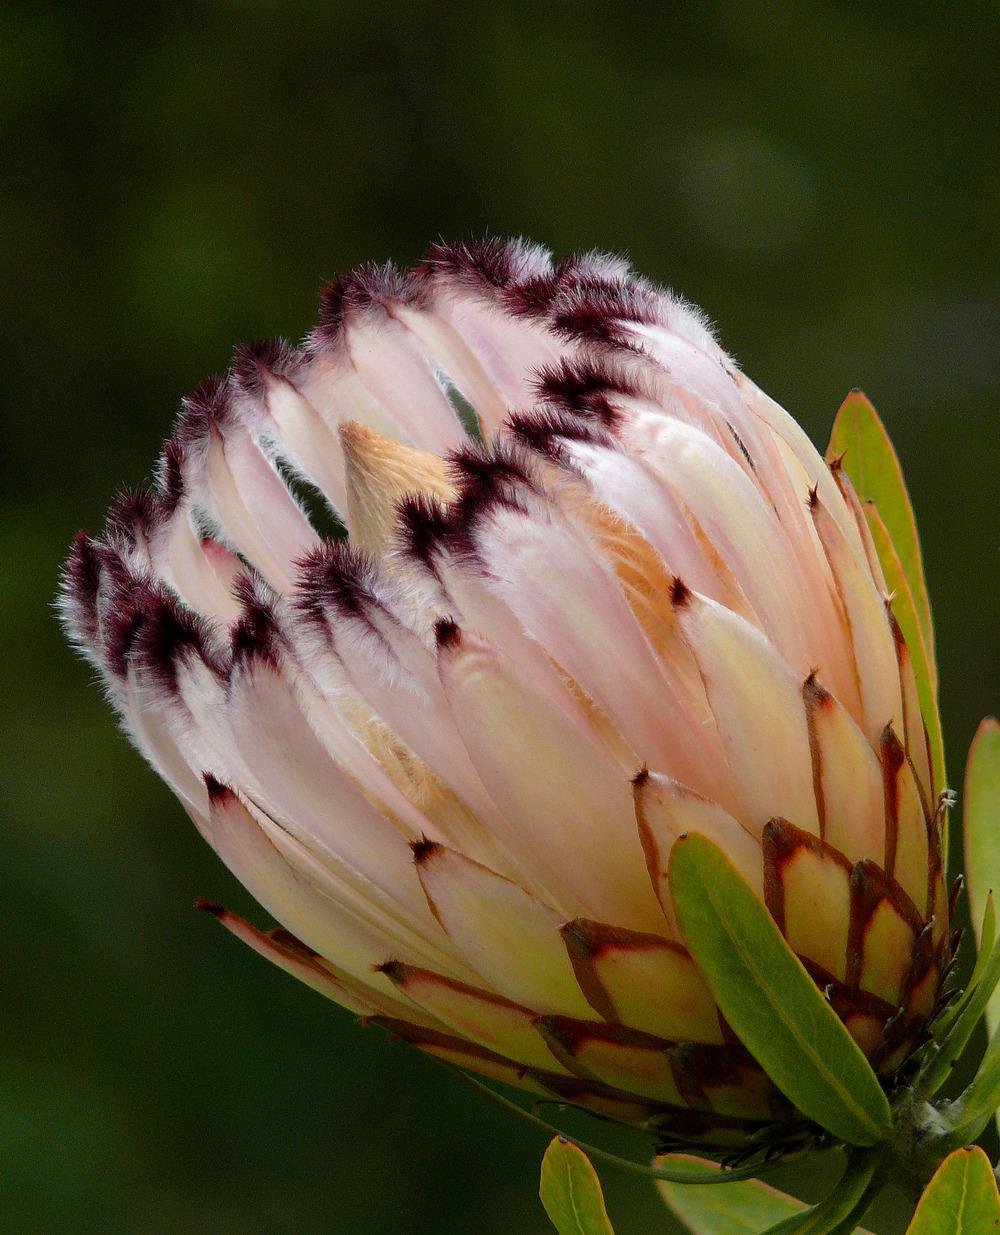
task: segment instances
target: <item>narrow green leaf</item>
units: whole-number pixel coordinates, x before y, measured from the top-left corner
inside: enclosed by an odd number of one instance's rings
[[[695,1235],[758,1235],[784,1219],[800,1216],[808,1210],[807,1204],[758,1180],[734,1183],[722,1189],[660,1183],[658,1188],[667,1206]],[[659,1160],[668,1165],[683,1160],[692,1166],[699,1164],[707,1174],[720,1171],[716,1164],[687,1155],[674,1154]],[[861,1228],[857,1228],[858,1235],[870,1235]]]
[[[607,1213],[600,1183],[596,1171],[585,1154],[571,1142],[556,1136],[550,1144],[542,1160],[539,1194],[546,1213],[560,1235],[615,1235]]]
[[[991,890],[987,896],[981,925],[978,929],[979,946],[975,963],[967,985],[961,997],[934,1022],[933,1029],[934,1038],[939,1042],[943,1042],[968,1005],[978,987],[995,946],[997,926],[994,897]]]
[[[1000,946],[996,941],[997,925],[992,887],[1000,885],[1000,724],[989,716],[980,725],[969,752],[965,782],[964,825],[966,868],[972,920],[977,930],[979,948],[975,968],[964,996],[937,1028],[940,1049],[931,1056],[916,1083],[921,1093],[931,1095],[947,1080],[952,1068],[983,1017],[992,1035],[1000,1028]]]
[[[987,895],[981,922],[978,932],[978,953],[969,985],[973,990],[981,979],[984,970],[989,958],[993,952],[996,941],[997,924],[996,920],[995,899],[991,888]]]
[[[970,749],[966,771],[964,794],[964,832],[966,876],[969,890],[970,908],[974,924],[985,920],[987,903],[991,890],[1000,888],[1000,722],[989,716],[980,724]],[[988,1006],[986,1016],[991,1033],[1000,1026],[1000,994],[996,994]]]
[[[941,1163],[921,1197],[906,1235],[983,1235],[1000,1229],[1000,1198],[995,1177],[988,1158],[981,1148],[958,1148]]]
[[[938,1044],[939,1050],[931,1056],[926,1067],[916,1081],[916,1088],[925,1097],[935,1093],[950,1076],[953,1065],[957,1062],[981,1020],[992,997],[1000,985],[1000,945],[995,944],[993,950],[982,971],[982,976],[963,1001],[960,1012],[944,1038]]]
[[[879,1186],[875,1180],[878,1164],[877,1155],[855,1153],[849,1159],[843,1175],[834,1189],[826,1198],[797,1215],[783,1219],[767,1229],[762,1235],[847,1235],[856,1230],[857,1219],[866,1212]]]
[[[691,834],[675,843],[670,862],[671,893],[683,936],[729,1025],[778,1086],[800,1111],[837,1137],[854,1145],[873,1145],[892,1136],[890,1107],[870,1064],[782,936],[765,907],[719,847],[702,835]]]
[[[865,514],[892,599],[892,609],[904,637],[912,662],[922,716],[926,725],[935,784],[941,789],[947,785],[942,730],[938,705],[932,650],[928,649],[916,602],[910,583],[891,536],[879,509],[873,501],[865,504]]]
[[[915,518],[898,458],[883,424],[871,403],[861,391],[853,391],[844,401],[835,418],[828,449],[828,458],[842,457],[842,466],[850,478],[862,501],[874,501],[890,537],[912,594],[929,661],[931,679],[936,692],[937,676],[931,612]]]
[[[1000,1109],[1000,1028],[992,1036],[976,1076],[954,1106],[960,1111],[960,1115],[947,1137],[947,1143],[957,1147],[970,1144],[978,1139],[991,1119],[997,1116]]]

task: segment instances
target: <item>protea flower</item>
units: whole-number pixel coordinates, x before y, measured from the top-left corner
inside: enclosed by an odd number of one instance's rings
[[[187,399],[151,485],[116,501],[100,538],[79,535],[65,572],[65,625],[102,675],[125,729],[223,860],[281,926],[267,934],[215,905],[210,907],[234,935],[337,1002],[452,1064],[672,1137],[730,1146],[795,1113],[726,1024],[679,931],[666,875],[672,846],[687,831],[707,834],[731,857],[878,1071],[897,1069],[933,1011],[950,953],[938,795],[914,671],[858,497],[836,459],[825,463],[793,420],[735,367],[699,312],[601,255],[558,262],[532,245],[435,246],[411,273],[370,266],[325,288],[319,324],[300,350],[278,342],[240,348],[227,375],[206,382]],[[349,535],[323,537],[302,504],[308,495],[324,520],[334,511]]]

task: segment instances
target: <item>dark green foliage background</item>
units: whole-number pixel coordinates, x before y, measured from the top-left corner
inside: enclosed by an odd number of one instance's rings
[[[823,443],[842,394],[861,384],[880,408],[901,453],[921,520],[937,628],[953,782],[978,717],[998,706],[997,557],[998,385],[996,6],[986,3],[653,3],[449,4],[287,0],[133,5],[7,3],[0,18],[0,116],[5,130],[2,185],[4,480],[0,493],[0,619],[3,623],[2,1027],[0,1031],[0,1229],[10,1232],[417,1235],[427,1232],[542,1233],[547,1227],[534,1194],[543,1138],[258,960],[190,908],[198,894],[252,908],[114,726],[88,670],[65,649],[49,607],[64,546],[80,524],[96,528],[112,491],[145,475],[182,393],[226,362],[232,342],[308,328],[322,280],[367,258],[412,260],[437,235],[523,232],[558,249],[610,247],[707,308],[743,366]],[[620,1235],[661,1229],[651,1189],[605,1171]]]

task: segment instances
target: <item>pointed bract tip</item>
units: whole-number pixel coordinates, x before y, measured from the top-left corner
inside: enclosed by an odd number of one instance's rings
[[[123,657],[134,655],[163,691],[172,694],[177,693],[179,669],[195,657],[220,678],[223,673],[223,664],[217,652],[214,633],[209,621],[188,608],[168,592],[147,583],[144,594],[136,593],[136,614],[142,615],[132,632],[130,647],[122,652]]]
[[[232,789],[217,779],[210,773],[206,772],[202,774],[206,790],[211,803],[220,803],[235,796]]]
[[[235,579],[231,591],[241,607],[240,617],[231,626],[230,641],[233,666],[248,666],[254,663],[265,664],[276,670],[280,667],[283,641],[272,602],[266,592],[266,585],[254,575],[244,572]]]
[[[543,411],[515,412],[508,417],[506,427],[511,437],[518,445],[555,463],[566,463],[567,445],[576,443],[614,449],[616,440],[604,424],[586,416],[554,407]]]
[[[623,369],[611,365],[603,360],[585,358],[571,360],[563,359],[557,365],[543,367],[536,372],[534,386],[542,401],[570,413],[596,419],[609,429],[617,427],[621,419],[621,412],[611,401],[616,396],[637,396],[640,388]]]
[[[435,624],[435,638],[438,649],[449,650],[459,646],[462,639],[461,629],[451,617],[444,617],[437,620]]]
[[[831,702],[833,698],[818,680],[818,669],[812,669],[803,684],[802,690],[806,703],[815,707],[821,707]]]
[[[609,949],[626,950],[660,945],[659,937],[614,926],[590,919],[579,917],[564,923],[560,928],[560,934],[570,950],[571,956],[575,954],[597,957]],[[616,1021],[618,1016],[604,998],[596,991],[588,990],[587,995],[589,1001],[593,996],[605,1007],[598,1008],[605,1020]]]
[[[353,447],[364,446],[365,444],[382,440],[381,436],[374,429],[360,421],[351,419],[340,422],[338,429],[342,443],[346,446]]]
[[[75,534],[70,552],[64,564],[60,584],[59,600],[63,623],[71,638],[85,645],[93,645],[99,635],[99,623],[97,601],[101,583],[101,565],[96,542],[84,529]]]
[[[171,511],[179,505],[185,494],[186,485],[184,472],[187,461],[187,452],[184,443],[176,437],[171,437],[165,443],[156,467],[158,483],[165,508]]]
[[[902,660],[909,659],[909,650],[906,643],[904,634],[893,609],[894,594],[882,597],[886,616],[892,633],[898,659]]]
[[[92,535],[85,529],[80,529],[75,534],[71,543],[71,548],[64,567],[67,586],[83,589],[87,594],[96,596],[100,581],[99,576],[100,565],[96,549],[97,543]]]
[[[552,326],[569,339],[580,339],[638,350],[623,326],[629,323],[655,324],[661,309],[661,303],[654,292],[635,278],[623,277],[624,271],[612,272],[595,268],[592,262],[585,258],[563,264],[557,292],[550,313]]]
[[[431,245],[414,273],[418,280],[442,278],[468,288],[506,293],[549,274],[550,262],[546,252],[519,239],[503,239],[487,235],[451,243],[439,242]]]
[[[418,867],[430,860],[442,847],[439,843],[430,839],[424,835],[418,840],[409,842],[415,863]]]
[[[871,400],[863,389],[855,387],[846,395],[841,405],[841,410],[854,406],[860,406],[870,414],[877,416],[877,414]]]
[[[295,603],[297,609],[312,619],[324,619],[328,608],[345,616],[356,616],[364,613],[366,606],[374,603],[379,574],[375,559],[351,540],[325,541],[298,563]]]
[[[395,959],[391,959],[384,962],[373,965],[373,972],[383,974],[391,981],[396,984],[401,984],[405,979],[406,968],[405,964]]]
[[[194,908],[198,911],[205,912],[220,920],[227,912],[226,908],[220,903],[209,899],[201,898],[195,902]]]
[[[233,356],[232,369],[233,380],[241,391],[257,398],[265,391],[268,378],[282,378],[290,380],[304,364],[304,355],[283,339],[264,339],[251,341],[236,348]]]
[[[214,632],[208,620],[189,609],[166,591],[149,588],[142,609],[142,623],[135,629],[131,650],[164,691],[171,695],[177,691],[179,670],[191,659],[197,658],[218,677],[224,676],[224,664],[215,645]]]
[[[642,789],[650,779],[650,773],[647,765],[643,764],[639,770],[634,775],[631,780],[634,790],[638,791]]]
[[[675,608],[680,608],[688,604],[691,598],[691,591],[679,576],[675,576],[671,588],[671,601]]]
[[[430,566],[436,551],[446,540],[450,531],[448,512],[440,500],[426,493],[412,493],[403,496],[396,508],[398,535],[407,552],[425,565]]]
[[[819,506],[818,483],[811,485],[808,494],[807,502],[810,510],[816,510]]]
[[[348,274],[336,277],[323,288],[320,295],[320,310],[318,322],[312,336],[313,345],[340,341],[345,326],[351,318],[363,314],[377,312],[389,303],[408,299],[407,281],[393,262],[383,264],[369,263]]]
[[[213,428],[221,429],[233,422],[233,386],[228,374],[217,374],[204,378],[194,390],[182,400],[180,414],[173,437],[181,449],[202,443]]]
[[[498,507],[517,508],[522,490],[539,492],[537,463],[519,443],[498,440],[489,446],[470,444],[449,453],[447,460],[452,480],[458,490],[456,516],[463,523],[474,519],[483,512]]]
[[[106,511],[104,537],[105,542],[119,539],[133,546],[140,537],[148,537],[154,528],[162,519],[160,496],[147,484],[142,484],[134,488],[121,491]]]
[[[795,827],[788,820],[781,816],[774,816],[767,822],[762,830],[762,841],[766,854],[778,855],[797,848],[804,843],[808,844],[810,840],[810,835]]]

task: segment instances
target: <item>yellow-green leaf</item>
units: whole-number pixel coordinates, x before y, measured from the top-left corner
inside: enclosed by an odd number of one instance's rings
[[[921,711],[927,730],[935,785],[940,789],[947,785],[942,731],[938,706],[932,650],[928,648],[910,583],[880,510],[874,502],[867,502],[865,512],[874,545],[892,597],[892,610],[900,626],[912,662]]]
[[[694,1235],[758,1235],[780,1221],[806,1213],[808,1205],[758,1180],[738,1183],[732,1183],[722,1188],[706,1188],[701,1186],[659,1183],[658,1188],[668,1207]],[[700,1164],[707,1175],[720,1170],[717,1164],[687,1155],[671,1154],[657,1160],[658,1165],[668,1166],[682,1161],[693,1166]],[[857,1235],[870,1235],[862,1228],[857,1228]]]
[[[966,877],[968,884],[971,915],[982,947],[981,923],[986,920],[987,904],[991,890],[1000,891],[1000,722],[989,716],[980,725],[970,749],[965,777],[963,818],[964,828]],[[986,1018],[991,1034],[1000,1026],[1000,990],[987,1005]]]
[[[862,501],[874,501],[887,529],[911,591],[928,655],[931,678],[936,692],[937,674],[931,613],[916,522],[898,458],[883,424],[871,403],[861,391],[853,391],[844,401],[835,418],[828,450],[828,458],[842,457],[842,465]]]
[[[560,1137],[556,1137],[551,1142],[542,1161],[539,1195],[548,1217],[561,1235],[615,1235],[607,1213],[598,1176],[588,1157],[575,1145]]]
[[[906,1235],[983,1235],[1000,1230],[1000,1198],[995,1177],[988,1158],[980,1147],[957,1149],[941,1163],[921,1197]]]
[[[669,871],[671,895],[685,941],[729,1025],[783,1093],[799,1110],[837,1137],[852,1145],[868,1146],[890,1138],[892,1131],[889,1103],[867,1059],[782,936],[769,912],[722,850],[706,837],[692,833],[674,844]]]

